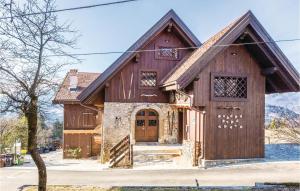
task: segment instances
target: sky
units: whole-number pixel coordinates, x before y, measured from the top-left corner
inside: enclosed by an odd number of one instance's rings
[[[74,53],[107,52],[114,51],[125,51],[140,37],[149,29],[164,15],[172,8],[202,43],[234,20],[250,10],[252,11],[274,40],[293,39],[300,38],[300,0],[249,0],[247,1],[237,0],[140,0],[136,2],[72,11],[57,13],[60,22],[72,22],[72,27],[77,30],[80,36],[75,49],[69,52]],[[79,64],[67,66],[61,74],[61,81],[68,69],[76,68],[80,71],[101,73],[118,58],[121,54],[112,54],[108,55],[103,55],[81,56],[82,62]],[[298,71],[300,71],[300,41],[278,43],[278,45]],[[266,98],[267,103],[276,104],[283,106],[287,104],[299,106],[300,93],[269,97]],[[74,7],[116,1],[118,0],[57,0],[57,9]],[[62,120],[62,108],[54,106],[51,110],[55,119],[58,116]],[[277,100],[280,98],[286,100],[285,102]]]
[[[249,10],[251,10],[268,32],[274,40],[291,39],[300,38],[300,0],[250,0],[246,1],[236,0],[142,0],[136,2],[107,6],[67,12],[57,13],[61,22],[67,21],[72,23],[72,27],[76,29],[80,36],[77,43],[77,48],[70,52],[75,53],[105,52],[110,51],[124,51],[127,49],[165,14],[172,8],[202,43],[235,19],[239,17]],[[71,68],[76,68],[80,71],[93,72],[102,72],[120,56],[120,54],[81,56],[82,63],[66,67],[64,73]],[[284,42],[278,43],[279,46],[295,67],[300,71],[300,41]],[[57,0],[57,8],[66,8],[101,3],[110,2],[115,0]]]

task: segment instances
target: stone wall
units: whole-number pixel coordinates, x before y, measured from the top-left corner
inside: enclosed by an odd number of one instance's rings
[[[188,140],[184,140],[182,144],[182,155],[181,159],[183,163],[188,164],[192,166],[194,162],[195,152],[195,145],[194,141]]]
[[[131,142],[135,144],[135,117],[137,112],[143,109],[152,109],[158,112],[159,118],[159,128],[158,139],[159,143],[166,143],[164,144],[173,143],[177,143],[178,127],[178,114],[177,109],[172,107],[166,103],[130,103],[108,102],[104,102],[103,128],[103,133],[102,156],[102,162],[108,161],[109,155],[109,149],[114,145],[119,142],[122,138],[129,134],[131,135]]]

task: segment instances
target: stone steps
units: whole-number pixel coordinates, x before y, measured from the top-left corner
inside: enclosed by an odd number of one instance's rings
[[[134,166],[141,166],[162,165],[170,165],[175,163],[180,157],[182,153],[182,151],[181,146],[173,145],[134,145],[133,148],[133,154]]]

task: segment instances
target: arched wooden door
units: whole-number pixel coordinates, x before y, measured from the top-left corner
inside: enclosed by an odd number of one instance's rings
[[[159,123],[158,118],[158,113],[154,110],[150,109],[146,109],[144,110],[140,110],[136,115],[135,136],[135,140],[138,142],[157,142],[158,140],[158,127]]]

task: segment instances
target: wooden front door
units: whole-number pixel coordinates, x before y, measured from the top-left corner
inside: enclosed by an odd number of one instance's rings
[[[136,115],[135,135],[135,140],[138,142],[157,142],[158,140],[158,123],[159,123],[158,119],[158,115],[156,111],[154,110],[149,109],[145,110],[140,110]]]

